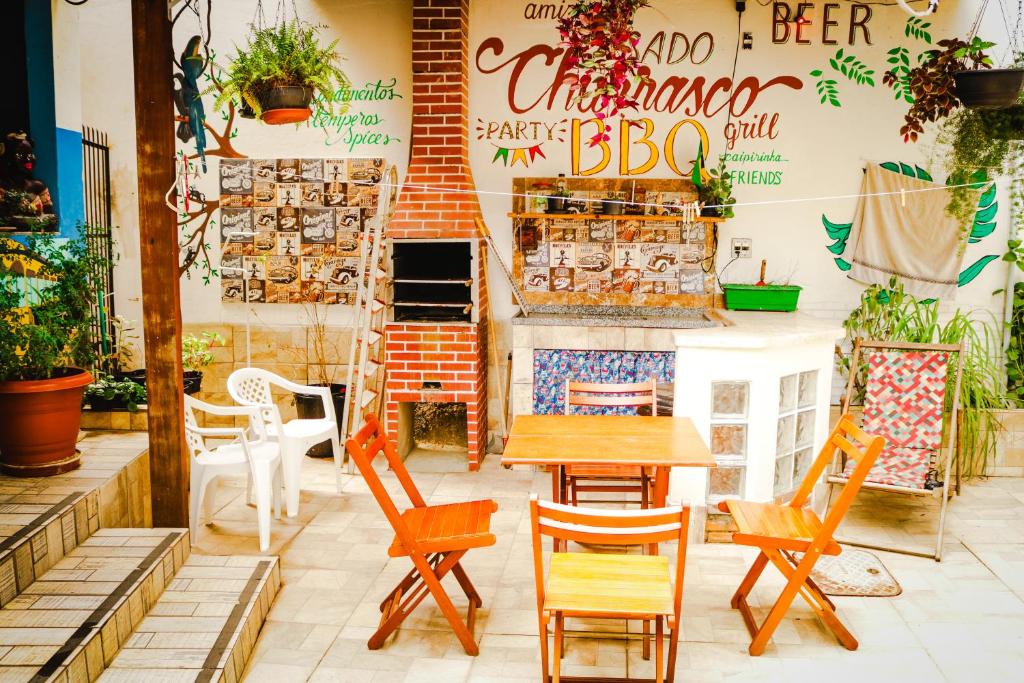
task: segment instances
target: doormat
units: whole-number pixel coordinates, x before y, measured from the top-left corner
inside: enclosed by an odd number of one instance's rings
[[[870,552],[854,549],[844,549],[839,556],[821,555],[811,573],[811,578],[826,595],[835,596],[890,597],[899,596],[903,589],[877,556]],[[798,561],[801,556],[796,554]]]

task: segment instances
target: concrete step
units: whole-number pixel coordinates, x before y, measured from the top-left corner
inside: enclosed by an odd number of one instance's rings
[[[79,445],[83,453],[81,469],[46,478],[19,478],[0,476],[0,607],[5,606],[100,527],[150,526],[148,457],[143,446],[133,445],[124,449],[109,449],[106,435],[98,434],[84,438]]]
[[[154,605],[189,555],[188,531],[183,529],[130,529],[100,529],[84,540],[23,590],[0,611],[0,681],[67,682],[96,680]]]
[[[234,683],[240,679],[257,637],[280,586],[280,571],[277,557],[257,556],[207,556],[191,555],[152,609],[100,678],[100,683],[114,683],[144,681],[206,681]]]

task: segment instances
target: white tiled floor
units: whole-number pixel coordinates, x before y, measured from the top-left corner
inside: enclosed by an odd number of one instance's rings
[[[500,503],[491,525],[499,540],[495,546],[469,553],[464,563],[485,602],[476,627],[480,656],[467,657],[429,597],[382,650],[370,652],[365,645],[379,618],[378,603],[409,568],[406,558],[388,559],[385,551],[393,534],[360,478],[346,477],[343,495],[334,493],[334,475],[329,462],[307,460],[303,474],[304,490],[300,518],[274,522],[272,552],[281,554],[283,585],[251,660],[247,681],[282,683],[293,681],[537,681],[539,672],[531,551],[526,507],[529,491],[548,492],[547,476],[502,470],[491,455],[479,473],[415,473],[421,492],[433,503],[492,497]],[[878,553],[904,590],[897,598],[837,598],[838,612],[862,643],[858,652],[848,652],[838,645],[805,604],[795,603],[765,655],[756,659],[747,655],[749,637],[737,612],[729,608],[729,599],[752,557],[746,549],[720,544],[690,547],[686,571],[683,628],[677,681],[819,680],[824,681],[1020,681],[1024,671],[1024,479],[1002,479],[972,483],[952,504],[943,562],[887,553]],[[912,542],[926,548],[937,508],[934,503],[891,495],[863,494],[845,532]],[[256,553],[255,510],[242,505],[243,482],[223,485],[214,525],[202,530],[194,553]],[[570,642],[564,674],[653,676],[653,666],[639,657],[639,643],[579,638]],[[781,577],[770,568],[750,600],[762,616],[781,588]],[[466,604],[456,586],[450,592],[460,608]]]

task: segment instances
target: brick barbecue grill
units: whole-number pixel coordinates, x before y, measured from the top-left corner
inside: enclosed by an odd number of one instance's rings
[[[410,165],[389,231],[393,249],[392,321],[386,325],[386,427],[398,444],[406,448],[411,439],[411,422],[399,417],[413,403],[465,403],[469,469],[477,470],[484,456],[487,440],[486,316],[487,294],[479,254],[484,247],[474,221],[481,214],[468,161],[468,0],[413,0],[413,116]],[[437,250],[434,273],[423,262],[425,250]]]

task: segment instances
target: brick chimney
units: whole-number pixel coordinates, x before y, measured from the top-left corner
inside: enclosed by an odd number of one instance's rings
[[[480,212],[468,159],[469,118],[468,69],[468,0],[413,0],[413,114],[410,165],[389,231],[392,238],[473,238],[478,236],[474,220]],[[427,190],[416,186],[453,188],[464,192]]]
[[[473,220],[481,215],[468,158],[468,0],[413,0],[413,113],[410,164],[388,231],[389,240],[465,240],[475,242],[481,256],[486,247]],[[408,416],[415,403],[462,403],[467,407],[467,469],[477,470],[485,455],[487,440],[487,302],[486,279],[477,256],[473,277],[477,295],[472,323],[389,322],[386,327],[387,402],[385,412],[386,427],[399,450],[412,439]]]

